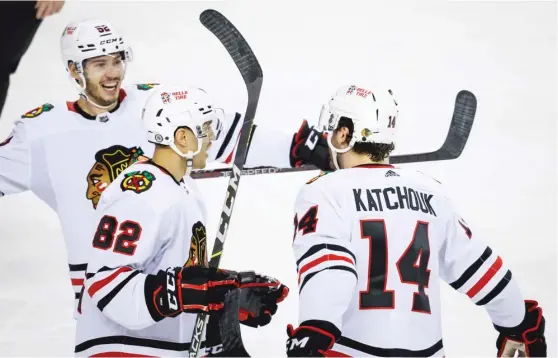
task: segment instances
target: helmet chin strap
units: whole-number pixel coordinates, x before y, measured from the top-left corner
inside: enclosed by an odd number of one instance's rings
[[[83,98],[94,106],[101,109],[106,109],[110,108],[113,104],[111,104],[107,106],[103,106],[95,102],[89,98],[86,93],[86,80],[84,75],[81,69],[78,73],[82,84],[81,84],[74,79],[75,84],[77,87],[81,97]],[[124,74],[126,70],[126,67],[124,67]],[[81,68],[83,65],[83,61],[80,66]],[[124,63],[124,66],[126,66],[126,63]]]
[[[352,148],[354,144],[350,143],[348,147],[344,149],[339,149],[334,146],[332,142],[332,139],[333,135],[328,135],[327,138],[327,142],[329,147],[333,153],[332,157],[335,169],[340,170],[341,168],[339,167],[338,160],[338,155],[341,154],[345,153],[352,149]]]
[[[186,153],[181,152],[175,144],[174,141],[171,143],[169,145],[172,150],[180,156],[186,159],[186,175],[190,175],[193,169],[193,160],[194,156],[195,156],[201,152],[202,145],[203,143],[203,139],[197,138],[198,144],[198,148],[195,152],[189,151]]]

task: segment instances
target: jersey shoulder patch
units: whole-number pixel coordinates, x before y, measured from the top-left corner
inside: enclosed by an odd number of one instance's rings
[[[13,130],[4,141],[0,142],[0,147],[4,146],[10,143],[13,138]]]
[[[152,89],[158,85],[160,84],[158,83],[147,83],[145,84],[137,84],[136,87],[138,90],[147,91]]]
[[[51,111],[54,107],[52,104],[48,103],[42,105],[23,114],[21,117],[23,119],[35,118],[42,114],[42,113]]]
[[[314,177],[307,182],[306,183],[306,184],[310,184],[316,181],[320,178],[332,172],[330,171],[326,172],[321,172],[318,176]]]
[[[123,192],[126,191],[132,191],[138,194],[144,192],[148,190],[152,187],[153,183],[157,178],[149,171],[144,170],[142,171],[134,171],[124,174],[124,177],[121,182],[120,186]]]

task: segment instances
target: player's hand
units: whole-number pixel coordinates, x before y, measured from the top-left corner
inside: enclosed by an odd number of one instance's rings
[[[287,330],[288,339],[286,344],[287,354],[288,357],[313,357],[326,356],[326,352],[333,347],[336,340],[340,338],[341,332],[330,322],[318,320],[309,320],[304,322],[295,330],[292,325],[288,325]]]
[[[306,120],[303,121],[297,133],[294,134],[290,153],[290,161],[291,167],[299,167],[305,164],[312,164],[324,171],[329,171],[333,170],[330,165],[330,152],[327,142],[322,133],[315,128],[314,127],[310,128]]]
[[[36,19],[43,19],[47,17],[60,12],[64,5],[65,1],[55,1],[41,0],[37,0],[35,7],[36,11],[37,9],[36,15]]]
[[[543,316],[541,307],[538,307],[538,302],[527,300],[525,302],[526,312],[525,317],[521,324],[516,327],[508,328],[498,326],[494,326],[500,333],[497,339],[496,345],[498,350],[498,357],[514,357],[517,350],[520,357],[547,357],[547,347],[544,334],[545,328],[545,320]]]
[[[278,303],[282,302],[287,296],[289,292],[288,287],[282,284],[277,280],[271,277],[261,275],[253,273],[250,275],[244,275],[241,280],[240,285],[241,291],[240,298],[239,321],[245,325],[252,327],[266,326],[271,321],[272,317],[276,312],[278,307]]]
[[[158,321],[166,317],[173,317],[183,312],[194,313],[218,311],[223,308],[225,295],[230,291],[239,287],[238,273],[235,272],[200,266],[170,268],[165,271],[159,271],[157,275],[148,275],[145,285],[146,302],[153,319]]]

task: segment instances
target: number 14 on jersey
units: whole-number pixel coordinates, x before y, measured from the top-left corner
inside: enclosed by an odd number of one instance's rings
[[[423,221],[417,221],[413,235],[409,239],[409,244],[394,266],[388,262],[388,234],[386,228],[385,221],[381,219],[360,220],[360,238],[369,241],[368,252],[367,289],[359,292],[360,310],[377,309],[395,309],[395,290],[387,290],[388,271],[393,269],[397,269],[401,283],[406,284],[416,285],[417,289],[412,298],[412,311],[422,313],[431,314],[429,298],[425,291],[428,286],[430,275],[428,267],[430,255],[430,245],[428,235],[428,223]],[[315,232],[319,221],[318,216],[318,206],[314,205],[300,219],[296,215],[294,219],[295,237],[297,232],[301,231],[303,236]]]
[[[395,290],[386,290],[388,270],[392,269],[388,262],[388,236],[384,220],[360,220],[361,238],[369,241],[368,281],[367,290],[360,292],[360,309],[394,309]],[[407,248],[395,265],[394,269],[398,269],[401,283],[417,285],[417,292],[413,293],[412,311],[430,314],[430,303],[425,290],[428,286],[431,271],[427,268],[430,256],[430,249],[428,235],[428,222],[418,221],[415,228],[414,233]]]

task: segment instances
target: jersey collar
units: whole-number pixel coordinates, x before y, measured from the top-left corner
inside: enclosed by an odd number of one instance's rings
[[[362,164],[354,167],[352,168],[395,168],[395,166],[388,164]]]
[[[69,111],[74,112],[89,120],[98,120],[96,119],[100,116],[94,116],[87,113],[79,106],[77,101],[73,101],[75,102],[67,102],[67,107]],[[107,113],[113,113],[117,111],[119,109],[122,102],[126,97],[126,93],[124,89],[120,89],[119,96],[117,104],[114,109],[111,110]],[[108,121],[108,118],[104,121],[101,118],[101,122],[105,122]]]
[[[181,186],[182,183],[184,183],[184,179],[182,179],[179,181],[177,181],[171,173],[165,168],[155,163],[152,159],[149,159],[143,162],[143,163],[152,165],[156,167],[161,171],[171,177],[173,180],[177,185]]]

